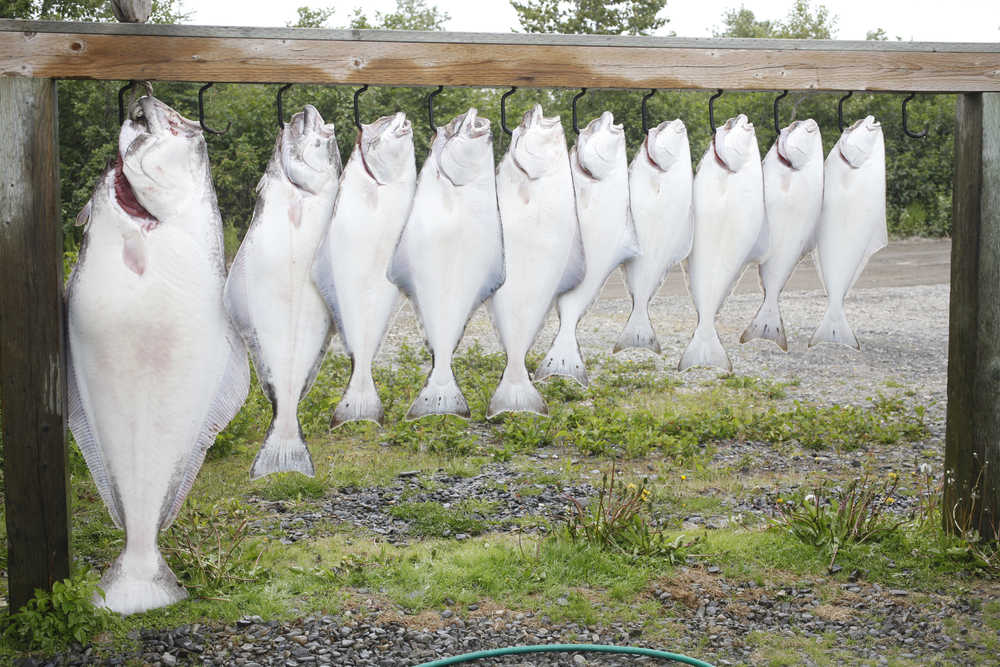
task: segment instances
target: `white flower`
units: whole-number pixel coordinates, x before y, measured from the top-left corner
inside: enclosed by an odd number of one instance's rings
[[[922,475],[929,476],[932,474],[932,467],[929,463],[921,463],[919,467],[919,471]]]
[[[814,494],[808,494],[804,497],[803,501],[807,503],[811,502],[814,502],[816,498]]]

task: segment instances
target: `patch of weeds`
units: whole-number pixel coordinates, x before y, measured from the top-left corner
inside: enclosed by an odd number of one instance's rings
[[[399,421],[387,427],[386,442],[392,445],[404,447],[412,451],[439,453],[456,456],[463,456],[475,453],[480,445],[478,438],[469,432],[465,420],[451,415],[433,415],[413,421]]]
[[[264,485],[257,493],[262,498],[273,501],[282,500],[291,500],[316,499],[321,498],[325,495],[328,485],[326,478],[322,476],[310,477],[294,472],[270,474]]]
[[[585,399],[587,395],[587,389],[574,380],[556,376],[548,379],[537,387],[551,408],[554,405],[570,403],[580,401]]]
[[[408,521],[412,532],[420,536],[447,537],[463,533],[469,535],[479,535],[488,528],[487,517],[495,511],[495,505],[479,501],[465,501],[449,507],[437,502],[423,502],[401,503],[390,508],[389,514],[396,518]]]
[[[499,439],[503,449],[508,454],[516,452],[529,452],[539,448],[554,446],[559,426],[558,419],[544,417],[536,415],[514,414],[507,413],[502,416],[502,424],[499,430]],[[509,455],[503,460],[509,460]]]
[[[655,361],[651,359],[645,359],[640,361],[628,360],[611,357],[603,360],[591,391],[596,395],[620,398],[624,393],[639,392],[658,392],[671,391],[678,385],[677,381],[658,371]]]
[[[198,592],[201,597],[216,595],[245,584],[258,582],[267,577],[267,569],[260,566],[260,559],[266,549],[266,540],[250,537],[248,529],[250,519],[247,510],[238,500],[232,499],[209,504],[189,499],[185,508],[169,530],[163,534],[163,551],[171,568],[185,586]]]
[[[230,422],[225,429],[218,434],[213,444],[207,451],[206,460],[210,461],[224,458],[235,452],[238,448],[249,443],[262,442],[267,425],[271,418],[271,405],[262,390],[254,370],[251,369],[251,386],[247,399],[238,413]]]
[[[328,354],[321,367],[308,394],[300,402],[298,408],[298,417],[303,432],[308,436],[325,433],[329,430],[332,413],[349,381],[351,370],[350,359],[345,355]]]
[[[5,640],[29,650],[38,650],[51,654],[64,649],[72,642],[86,644],[97,634],[114,627],[117,615],[105,608],[94,606],[93,599],[97,596],[103,598],[104,592],[98,587],[98,576],[90,571],[82,571],[66,579],[52,583],[52,592],[36,589],[33,597],[22,608],[5,619],[3,635]]]
[[[670,539],[663,531],[652,527],[648,514],[648,505],[651,494],[644,481],[639,485],[616,479],[616,469],[613,465],[610,474],[604,473],[598,496],[585,507],[575,499],[570,499],[573,505],[565,521],[565,529],[570,541],[585,543],[633,557],[648,556],[666,559],[671,565],[685,560],[687,549],[697,543],[698,539],[687,541],[683,535]]]
[[[786,388],[788,384],[761,378],[757,378],[749,376],[741,376],[733,374],[727,374],[719,377],[724,386],[731,389],[752,393],[770,399],[784,399],[787,395]]]
[[[486,353],[481,347],[478,341],[476,341],[462,353],[455,356],[453,366],[456,377],[469,404],[470,410],[473,415],[484,415],[493,392],[498,384],[505,365],[505,356],[501,353]]]

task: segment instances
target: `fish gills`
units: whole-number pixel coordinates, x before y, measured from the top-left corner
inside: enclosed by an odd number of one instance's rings
[[[312,267],[313,280],[329,307],[352,364],[351,379],[332,416],[331,427],[355,420],[382,421],[383,409],[372,375],[372,364],[391,321],[401,302],[400,289],[386,278],[389,262],[412,204],[416,182],[416,172],[411,124],[401,112],[362,126],[343,174],[333,215]]]
[[[682,356],[678,369],[683,370],[696,366],[716,366],[732,371],[732,365],[715,328],[715,317],[748,264],[754,261],[765,261],[769,243],[765,216],[761,164],[754,128],[745,115],[741,114],[718,128],[698,167],[693,184],[694,236],[692,250],[688,260],[689,286],[698,316],[698,323],[692,338]]]
[[[828,306],[823,320],[810,341],[810,347],[821,342],[837,343],[860,349],[860,344],[847,321],[843,303],[845,296],[862,272],[870,257],[887,244],[885,163],[884,138],[880,124],[871,115],[846,129],[826,159],[824,177],[824,193],[817,238],[816,265],[828,296]]]
[[[771,247],[767,261],[759,264],[759,276],[764,295],[763,302],[755,316],[740,338],[741,344],[757,338],[772,341],[787,353],[786,330],[781,316],[779,302],[780,293],[797,265],[805,255],[815,247],[816,230],[823,199],[823,146],[818,124],[812,118],[802,121],[796,121],[782,130],[763,161],[764,202]]]
[[[438,129],[429,154],[420,171],[412,207],[392,258],[387,277],[409,297],[424,329],[426,341],[433,357],[433,365],[425,385],[407,414],[410,420],[434,414],[470,415],[468,404],[456,382],[451,365],[454,351],[475,308],[494,293],[504,280],[503,240],[497,205],[490,123],[473,108]]]
[[[577,144],[570,152],[571,169],[584,256],[585,273],[578,285],[558,297],[559,329],[546,356],[536,370],[536,380],[556,375],[568,376],[585,386],[588,381],[576,334],[576,328],[583,315],[599,294],[608,276],[621,263],[639,253],[635,231],[629,208],[628,167],[625,151],[625,138],[622,126],[614,124],[612,114],[606,111],[581,131]]]
[[[664,122],[649,130],[629,169],[629,201],[641,254],[624,262],[623,269],[626,284],[632,297],[632,311],[613,352],[632,347],[649,349],[659,355],[661,349],[649,316],[649,304],[671,267],[686,258],[690,251],[693,237],[693,225],[691,207],[693,174],[687,132],[682,120]]]
[[[318,111],[309,104],[280,130],[274,153],[258,186],[258,199],[250,225],[236,256],[226,283],[224,303],[252,356],[262,388],[272,404],[273,415],[266,438],[252,465],[250,475],[253,480],[272,473],[294,471],[312,477],[316,472],[297,417],[298,402],[307,394],[319,370],[332,333],[332,321],[324,301],[311,280],[310,267],[333,210],[341,167],[333,125],[324,123]]]
[[[535,105],[513,131],[509,148],[497,169],[497,195],[504,242],[506,280],[489,301],[489,309],[507,358],[505,370],[489,404],[487,417],[508,411],[521,411],[547,415],[546,402],[532,383],[524,360],[545,320],[554,299],[580,282],[584,272],[584,258],[575,204],[569,158],[562,125],[559,117],[545,118],[540,105]]]
[[[147,96],[134,103],[119,135],[119,158],[100,178],[83,220],[87,225],[80,254],[68,283],[66,292],[69,425],[114,522],[125,530],[125,548],[100,580],[105,595],[94,602],[126,615],[183,600],[186,594],[158,551],[157,536],[174,521],[216,434],[232,419],[246,398],[250,384],[245,346],[228,319],[221,300],[225,276],[221,221],[211,180],[205,142],[198,124],[184,118],[158,100]]]

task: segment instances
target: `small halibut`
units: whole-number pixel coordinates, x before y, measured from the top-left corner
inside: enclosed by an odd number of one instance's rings
[[[782,130],[763,161],[764,201],[771,249],[767,260],[759,265],[759,276],[764,295],[764,300],[753,320],[740,337],[741,344],[756,338],[774,341],[782,350],[787,351],[786,330],[780,313],[779,295],[800,260],[815,247],[815,238],[823,196],[823,145],[818,123],[811,119],[802,121],[796,121]]]
[[[333,209],[341,166],[333,125],[325,123],[316,108],[306,105],[279,133],[272,158],[257,188],[258,198],[251,223],[234,260],[225,288],[225,305],[252,356],[260,384],[272,405],[273,417],[264,442],[250,470],[251,480],[276,472],[296,471],[310,477],[316,473],[297,418],[298,403],[308,392],[318,372],[332,334],[332,321],[326,305],[311,280],[310,268]]]
[[[497,290],[504,280],[504,248],[497,203],[490,121],[478,117],[476,109],[472,108],[437,130],[430,152],[420,172],[412,207],[389,266],[387,277],[409,297],[424,329],[426,341],[433,355],[433,366],[425,385],[407,414],[408,420],[434,414],[470,415],[468,404],[457,384],[452,369],[452,357],[474,310]]]
[[[532,383],[525,364],[525,357],[543,324],[554,299],[580,282],[584,273],[584,257],[577,216],[569,158],[562,124],[558,117],[545,118],[540,105],[535,105],[513,131],[509,148],[497,169],[497,194],[504,241],[506,280],[489,301],[489,309],[507,357],[504,373],[490,401],[487,416],[491,417],[505,411],[522,411],[547,414],[545,401]]]
[[[699,165],[693,184],[694,238],[691,253],[688,260],[689,286],[698,316],[698,323],[692,338],[682,356],[678,369],[685,370],[694,366],[716,366],[732,371],[732,365],[715,328],[715,316],[750,262],[765,260],[769,244],[765,213],[761,162],[754,128],[745,115],[741,114],[716,130],[712,140]]]
[[[828,306],[823,320],[810,341],[810,347],[821,342],[838,343],[860,349],[860,345],[847,321],[843,303],[846,294],[860,275],[871,255],[887,245],[885,159],[884,138],[880,124],[870,115],[846,129],[826,159],[824,178],[824,194],[818,229],[816,252],[816,265],[828,296]]]
[[[684,123],[678,119],[664,122],[649,130],[629,169],[629,185],[630,205],[641,254],[626,261],[623,266],[625,282],[632,297],[632,311],[613,352],[631,347],[646,348],[658,354],[661,350],[649,316],[649,304],[671,267],[685,259],[690,251],[693,238],[693,224],[691,204],[693,175],[688,137]]]
[[[412,204],[416,183],[416,171],[412,127],[402,112],[362,126],[342,177],[333,216],[312,267],[313,280],[329,307],[352,364],[350,381],[332,416],[332,426],[355,420],[382,421],[383,409],[372,375],[372,364],[393,316],[398,311],[402,298],[400,290],[386,278],[389,262]]]
[[[205,141],[199,126],[149,95],[134,103],[119,135],[119,156],[99,179],[93,197],[78,219],[86,225],[83,246],[66,288],[69,424],[114,523],[125,531],[125,549],[105,572],[100,584],[106,595],[94,602],[125,615],[171,604],[188,596],[158,551],[158,533],[173,523],[217,434],[231,420],[245,400],[250,382],[245,345],[227,317],[222,300],[225,271],[221,220],[210,175]]]
[[[557,302],[560,323],[558,331],[546,356],[537,369],[536,380],[559,374],[570,377],[585,386],[588,381],[576,334],[576,328],[583,315],[599,294],[609,274],[624,261],[637,255],[639,251],[629,206],[628,165],[626,158],[625,137],[622,125],[614,125],[612,113],[605,111],[580,133],[577,143],[569,152],[579,225],[584,253],[584,276],[577,286],[558,297]]]

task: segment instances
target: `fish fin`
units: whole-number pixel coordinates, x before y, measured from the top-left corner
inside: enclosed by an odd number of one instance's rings
[[[767,258],[770,253],[770,240],[769,225],[766,218],[761,223],[761,228],[754,246],[751,251],[748,257],[748,262],[754,262],[763,263]]]
[[[506,264],[501,234],[501,252],[499,253],[498,260],[491,269],[475,301],[476,307],[490,297],[502,286],[506,279]]]
[[[511,380],[505,373],[490,400],[487,412],[487,418],[491,418],[503,412],[528,412],[546,416],[548,415],[547,407],[544,399],[529,379]]]
[[[642,253],[632,215],[629,209],[627,215],[626,224],[622,232],[622,237],[619,244],[619,255],[615,265],[616,266],[629,259],[640,256]]]
[[[433,385],[427,383],[411,406],[406,416],[406,420],[413,420],[430,415],[443,414],[450,414],[465,418],[470,418],[471,414],[468,404],[453,376],[448,384],[442,385]]]
[[[245,339],[251,334],[253,328],[250,318],[249,297],[247,287],[248,268],[246,264],[247,253],[242,252],[242,244],[232,263],[224,286],[223,297],[224,306],[233,324]],[[260,358],[256,354],[254,358]]]
[[[747,327],[741,336],[740,343],[745,343],[754,339],[770,340],[777,344],[783,351],[788,352],[785,328],[778,303],[771,304],[765,300],[758,310],[753,320]]]
[[[692,338],[684,352],[678,366],[680,372],[696,366],[703,366],[708,367],[713,366],[723,368],[730,372],[732,371],[732,365],[727,353],[723,346],[713,323],[708,323],[697,327]]]
[[[207,450],[214,442],[216,436],[237,414],[246,400],[249,391],[250,375],[246,349],[236,333],[232,332],[227,336],[230,348],[226,367],[219,379],[213,402],[206,414],[205,421],[190,454],[175,495],[160,523],[160,530],[166,529],[177,516],[184,501],[194,484],[196,476],[203,463]]]
[[[886,229],[884,225],[873,232],[862,258],[857,267],[849,285],[848,290],[850,290],[859,278],[871,257],[877,252],[886,246],[888,242]]]
[[[404,227],[389,263],[386,274],[386,278],[402,290],[408,297],[412,298],[415,293],[414,287],[412,281],[412,272],[406,248],[406,228]]]
[[[616,353],[628,348],[643,348],[648,349],[657,354],[661,354],[661,348],[651,323],[647,309],[638,309],[633,306],[632,312],[613,350]]]
[[[574,226],[574,238],[572,242],[571,248],[564,271],[557,288],[555,294],[557,296],[574,288],[583,280],[586,270],[585,252],[583,246],[581,232],[578,221]]]
[[[353,375],[345,392],[334,410],[331,421],[331,427],[336,427],[346,422],[366,420],[381,424],[384,416],[383,406],[373,380],[370,376],[364,380],[356,381]]]
[[[300,431],[292,438],[281,437],[272,426],[252,465],[250,472],[251,481],[273,473],[284,472],[298,472],[309,477],[315,477],[315,470],[308,447],[304,441]]]
[[[82,454],[100,495],[106,506],[116,527],[124,529],[123,513],[118,496],[105,463],[102,451],[97,441],[96,434],[89,421],[72,362],[72,347],[66,345],[66,359],[68,394],[68,425]]]
[[[105,572],[99,584],[105,595],[96,594],[93,600],[95,606],[106,608],[124,615],[128,615],[166,606],[187,598],[189,594],[181,585],[157,548],[155,552],[157,562],[154,568],[149,568],[148,564],[140,562],[126,549]]]
[[[89,223],[91,216],[93,203],[93,199],[91,197],[77,215],[74,224],[76,226],[85,226]]]
[[[810,340],[809,347],[825,342],[842,344],[860,350],[860,344],[847,321],[843,305],[835,306],[831,304],[828,307],[823,320]]]
[[[584,363],[574,331],[567,335],[557,334],[546,356],[538,366],[535,375],[535,380],[542,380],[555,375],[571,377],[583,386],[588,386],[588,379]]]
[[[338,331],[343,331],[340,310],[336,292],[333,267],[328,248],[328,236],[325,235],[323,240],[319,246],[311,268],[311,279],[330,311]]]
[[[147,255],[144,241],[138,233],[134,233],[124,237],[123,242],[122,257],[125,265],[137,275],[142,276],[145,272],[147,260]]]

